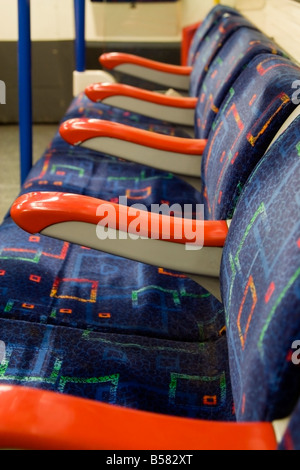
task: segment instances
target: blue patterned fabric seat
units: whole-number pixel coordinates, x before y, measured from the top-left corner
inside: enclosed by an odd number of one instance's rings
[[[203,184],[201,192],[172,174],[134,163],[123,162],[106,155],[100,158],[96,151],[69,146],[58,136],[54,139],[42,158],[30,173],[22,189],[22,193],[42,190],[57,191],[65,191],[97,197],[113,201],[122,196],[128,197],[128,204],[140,202],[150,208],[151,204],[167,202],[171,204],[178,202],[195,204],[205,203],[205,219],[226,219],[231,217],[242,188],[255,166],[263,155],[280,127],[298,105],[292,99],[294,93],[293,82],[300,79],[300,69],[286,58],[271,54],[262,54],[253,59],[233,84],[220,109],[220,114],[212,127],[206,148],[203,155],[201,177]],[[201,135],[202,131],[201,122],[197,121],[200,127],[195,130]]]
[[[60,241],[27,234],[27,245],[24,245],[24,234],[9,218],[1,228],[1,237],[16,247],[11,251],[7,245],[2,251],[1,275],[4,282],[1,287],[7,302],[1,316],[0,339],[6,344],[6,357],[2,362],[0,383],[26,385],[94,399],[123,406],[180,416],[199,417],[210,420],[271,421],[291,414],[299,397],[299,369],[291,361],[291,345],[300,335],[299,306],[300,287],[299,268],[299,221],[295,216],[299,211],[299,175],[300,116],[298,117],[268,151],[248,180],[235,211],[224,249],[221,270],[223,306],[197,290],[192,282],[176,273],[163,273],[171,278],[172,285],[153,285],[154,279],[147,267]],[[10,275],[12,254],[20,259],[14,263],[15,273],[29,265],[24,276],[28,285],[13,289],[4,279]],[[119,314],[112,309],[112,299],[119,304]],[[192,312],[197,312],[194,327],[190,328]],[[143,317],[136,312],[147,304]],[[17,248],[14,242],[19,236],[22,248]],[[126,279],[121,268],[122,262],[126,268]],[[44,256],[48,263],[38,263]],[[142,285],[147,276],[149,286]],[[106,277],[108,291],[102,283]],[[138,277],[131,274],[139,269]],[[76,310],[81,302],[82,311]],[[185,317],[184,300],[187,308]],[[223,324],[226,320],[226,333]]]
[[[246,18],[237,16],[224,16],[221,20],[206,36],[204,41],[200,44],[197,50],[191,74],[189,95],[195,97],[199,96],[202,84],[207,74],[209,68],[212,62],[221,49],[236,31],[241,28],[247,28],[253,31],[258,31],[258,29],[249,21]]]
[[[292,343],[300,338],[300,267],[299,234],[300,225],[299,214],[300,140],[300,117],[298,117],[284,134],[275,143],[256,167],[243,190],[241,198],[236,208],[223,254],[221,274],[223,300],[226,318],[230,371],[237,419],[244,421],[266,420],[271,421],[289,416],[292,412],[299,398],[299,388],[300,370],[292,361]]]

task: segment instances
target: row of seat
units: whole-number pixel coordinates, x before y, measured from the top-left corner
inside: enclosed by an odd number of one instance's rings
[[[300,68],[290,57],[237,11],[220,5],[210,11],[193,38],[187,67],[169,67],[144,61],[132,56],[105,55],[100,62],[127,73],[135,72],[141,78],[161,77],[160,86],[175,75],[181,76],[189,96],[149,91],[120,84],[93,84],[70,104],[57,133],[21,188],[20,195],[0,227],[1,343],[5,351],[1,361],[0,390],[5,403],[10,401],[6,384],[23,387],[9,389],[20,410],[24,400],[30,400],[35,430],[15,415],[10,407],[1,410],[0,445],[11,445],[114,448],[268,448],[296,448],[300,445],[297,411],[299,373],[292,347],[299,337],[299,188],[300,109],[294,86],[300,79]],[[99,224],[107,225],[107,212],[117,211],[147,227],[147,216],[137,203],[149,211],[162,204],[171,206],[174,217],[166,216],[170,223],[182,215],[194,219],[199,205],[204,205],[204,222],[194,226],[204,228],[204,248],[188,251],[182,242],[160,232],[155,240],[144,237],[135,240],[123,236],[128,227],[111,224],[115,239],[97,236]],[[79,417],[70,436],[67,423],[53,426],[50,437],[45,430],[50,406]],[[90,409],[97,418],[93,428],[83,417]],[[105,438],[100,431],[104,419],[111,422]],[[25,430],[21,441],[13,431],[16,425]],[[104,203],[106,212],[101,222],[99,209]],[[39,401],[33,388],[44,392]],[[43,438],[37,441],[36,428]],[[130,207],[117,205],[121,200]],[[6,431],[12,428],[10,441]]]

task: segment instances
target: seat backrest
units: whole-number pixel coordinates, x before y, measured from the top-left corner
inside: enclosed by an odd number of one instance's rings
[[[189,92],[190,96],[198,97],[203,81],[208,71],[209,67],[219,51],[235,31],[244,26],[257,31],[257,27],[245,18],[240,16],[223,16],[220,20],[209,32],[199,46],[195,56],[193,67],[190,78],[190,87]]]
[[[221,49],[211,64],[202,84],[196,109],[195,134],[200,139],[207,139],[214,120],[224,99],[237,77],[255,56],[264,53],[272,53],[283,56],[286,55],[273,41],[260,32],[247,28],[243,27],[235,31]]]
[[[205,218],[210,219],[227,219],[231,218],[242,189],[250,174],[264,154],[282,125],[298,105],[298,100],[294,100],[295,90],[292,85],[300,78],[300,68],[286,58],[270,54],[257,55],[239,76],[230,89],[212,126],[208,142],[203,155],[201,172],[203,201],[205,208]]]
[[[224,15],[240,16],[239,12],[233,8],[226,6],[220,5],[216,5],[207,15],[196,31],[192,40],[188,55],[188,65],[192,66],[194,62],[196,53],[198,48],[205,37],[209,32],[218,22]]]
[[[288,417],[296,405],[299,395],[300,368],[292,360],[292,346],[295,341],[300,339],[300,206],[300,115],[269,149],[248,180],[234,214],[224,249],[221,270],[222,294],[226,316],[230,371],[237,419],[243,421],[272,421]]]

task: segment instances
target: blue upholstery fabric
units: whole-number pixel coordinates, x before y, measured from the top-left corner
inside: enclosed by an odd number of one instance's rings
[[[232,408],[226,373],[221,365],[223,361],[226,366],[226,338],[207,343],[170,341],[138,335],[126,334],[101,333],[70,327],[62,327],[1,318],[1,337],[7,348],[5,363],[1,367],[0,383],[24,385],[92,399],[107,403],[154,412],[189,417],[201,417],[213,420],[232,418]],[[213,365],[209,371],[208,363]]]
[[[207,147],[203,155],[201,175],[203,185],[201,197],[196,200],[205,203],[205,218],[210,219],[222,219],[231,218],[237,201],[243,186],[256,164],[260,159],[283,122],[290,114],[296,105],[292,100],[294,90],[292,86],[293,82],[300,79],[300,70],[292,62],[285,58],[271,54],[263,54],[257,56],[250,62],[230,88],[210,133]],[[77,179],[71,190],[77,192],[86,191],[91,195],[101,197],[101,191],[97,191],[100,187],[96,177],[95,192],[90,185],[86,187],[84,179]],[[241,29],[237,32],[242,36],[254,35],[259,38],[261,34],[248,30]],[[146,169],[137,165],[131,164],[131,171],[137,171],[136,178]],[[203,130],[201,124],[198,119],[196,130],[197,137],[201,137]],[[159,175],[164,179],[165,173],[157,171],[156,185],[162,184]],[[51,175],[47,174],[46,180],[51,181],[55,176],[51,169]],[[257,47],[273,47],[266,41],[267,46],[259,42]],[[61,179],[62,188],[70,189]],[[104,178],[109,178],[109,164]],[[176,184],[172,193],[176,197]],[[134,173],[130,172],[130,178],[134,178]],[[195,201],[195,191],[191,200]],[[123,173],[127,164],[125,162]],[[71,165],[76,165],[75,160]],[[79,189],[74,187],[79,184]],[[117,192],[116,197],[121,194]],[[103,174],[101,169],[99,174]]]
[[[273,55],[266,54],[255,57],[234,83],[220,110],[209,135],[209,142],[203,155],[201,176],[202,180],[205,209],[205,218],[210,219],[226,219],[231,218],[242,188],[250,174],[267,149],[276,133],[287,118],[298,104],[292,98],[295,91],[292,87],[293,82],[300,79],[300,68],[288,59]]]
[[[207,139],[217,114],[222,103],[234,82],[242,71],[256,55],[267,53],[273,53],[279,55],[285,55],[274,42],[261,33],[244,27],[237,30],[228,40],[221,49],[211,64],[202,84],[196,109],[196,117],[195,121],[197,137]]]
[[[224,333],[224,315],[222,304],[205,290],[181,274],[145,265],[42,236],[31,235],[22,231],[8,216],[0,228],[0,337],[6,346],[6,356],[0,367],[0,383],[21,385],[51,390],[133,408],[175,415],[221,420],[235,420],[227,359],[227,345]],[[62,164],[56,168],[58,172],[66,171],[62,153],[59,157]],[[116,180],[121,180],[120,165],[116,172]],[[71,182],[73,169],[68,167],[68,174]],[[138,182],[148,183],[146,174]],[[115,190],[117,182],[108,181],[107,188],[111,182]],[[40,184],[37,189],[41,190],[48,185]],[[92,158],[86,158],[87,163],[93,163]],[[137,203],[138,191],[134,196]]]
[[[279,443],[278,450],[300,450],[300,431],[299,433],[300,425],[300,399],[295,409],[292,414],[290,422],[281,442]]]
[[[207,15],[196,31],[190,46],[188,57],[188,65],[193,66],[195,60],[195,56],[198,48],[206,36],[210,31],[221,19],[224,15],[228,15],[239,16],[240,14],[237,10],[227,6],[221,5],[216,5]]]
[[[241,28],[248,28],[257,31],[257,28],[245,18],[238,16],[231,16],[227,17],[225,16],[206,36],[204,41],[200,45],[197,51],[190,80],[190,88],[189,92],[190,96],[198,97],[200,92],[203,81],[212,62],[220,50],[226,43],[234,32]]]
[[[300,208],[299,188],[300,174],[300,117],[298,117],[286,132],[279,138],[253,172],[244,189],[233,218],[223,256],[221,271],[223,300],[226,314],[230,369],[237,419],[241,421],[254,420],[273,421],[290,415],[299,398],[300,368],[292,360],[292,343],[300,338],[300,246],[299,242],[300,224],[299,214]]]

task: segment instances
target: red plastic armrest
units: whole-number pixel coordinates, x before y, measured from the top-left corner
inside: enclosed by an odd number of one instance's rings
[[[107,98],[114,96],[124,96],[153,103],[164,106],[176,107],[186,109],[195,109],[198,99],[191,97],[182,97],[168,96],[161,93],[153,92],[128,85],[113,83],[97,83],[89,85],[85,90],[85,93],[91,101],[97,102],[105,100]]]
[[[124,232],[129,232],[131,223],[138,217],[140,222],[140,236],[173,243],[186,244],[192,241],[185,236],[185,231],[181,229],[186,220],[182,218],[153,213],[95,198],[76,194],[53,192],[36,192],[20,196],[13,204],[11,210],[11,215],[15,222],[24,230],[30,233],[40,233],[49,226],[65,222],[75,221],[92,224],[96,226],[102,223],[108,226]],[[197,226],[204,223],[204,241],[203,246],[210,247],[223,247],[228,233],[228,226],[226,221],[213,221],[191,220],[192,232],[196,231]],[[166,234],[162,229],[169,225],[171,230]],[[99,216],[99,208],[102,204],[105,209]],[[176,237],[178,233],[182,234],[181,238]],[[159,231],[153,233],[154,228]],[[114,217],[110,218],[113,213]]]
[[[5,449],[44,450],[180,450],[184,449],[197,450],[276,450],[276,441],[271,423],[227,423],[172,417],[165,415],[133,410],[94,401],[42,390],[3,384],[0,388],[0,448]],[[186,457],[186,463],[194,463],[191,456],[188,462]]]
[[[152,148],[165,151],[190,155],[202,155],[207,143],[207,139],[193,139],[170,136],[160,134],[109,121],[84,118],[74,118],[61,124],[59,131],[62,138],[72,145],[79,145],[88,140],[97,137],[106,137],[118,139],[130,142]]]
[[[114,53],[105,53],[100,56],[99,60],[102,65],[108,69],[113,69],[123,64],[131,64],[136,65],[158,71],[171,74],[180,75],[184,75],[189,76],[192,70],[192,67],[186,66],[179,66],[160,62],[144,58],[131,54],[112,52]]]

